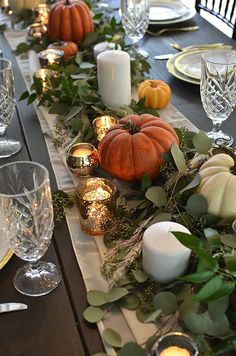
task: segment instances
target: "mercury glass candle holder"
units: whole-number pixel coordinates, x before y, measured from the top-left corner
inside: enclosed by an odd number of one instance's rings
[[[48,20],[50,8],[50,6],[46,4],[40,4],[34,9],[36,17],[36,22],[39,22],[46,25],[48,24]]]
[[[69,170],[76,176],[85,176],[89,175],[97,168],[99,161],[99,155],[97,150],[92,144],[88,143],[77,143],[73,145],[68,149],[66,160]]]
[[[101,178],[90,178],[81,182],[77,187],[75,192],[76,196],[76,200],[78,207],[80,215],[80,219],[81,229],[86,233],[90,235],[102,235],[106,232],[110,230],[114,218],[115,206],[115,198],[116,188],[114,184],[109,180]]]
[[[49,48],[51,49],[46,49],[40,52],[39,53],[38,55],[40,63],[42,68],[46,68],[50,66],[51,65],[55,65],[62,66],[64,63],[64,52],[61,50],[55,49]]]
[[[103,115],[105,116],[98,117],[93,120],[93,127],[98,141],[100,142],[105,135],[108,130],[114,125],[117,124],[118,120],[115,118],[111,116]]]
[[[47,31],[47,27],[43,24],[37,22],[32,24],[26,29],[28,30],[27,35],[27,37],[30,41],[31,39],[38,40],[42,40],[44,36],[46,36]]]
[[[43,68],[45,69],[40,69],[40,70],[34,73],[34,77],[41,81],[42,87],[42,92],[45,93],[51,88],[53,87],[53,80],[57,80],[55,79],[59,78],[59,73],[55,71],[48,69],[47,69]]]
[[[174,356],[177,354],[183,356],[198,356],[199,354],[198,348],[192,338],[188,335],[184,333],[180,332],[171,332],[167,334],[162,336],[161,336],[155,344],[153,348],[153,352],[152,355],[155,356]]]

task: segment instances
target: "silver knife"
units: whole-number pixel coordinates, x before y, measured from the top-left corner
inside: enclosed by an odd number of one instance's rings
[[[28,306],[26,304],[14,302],[11,302],[7,303],[0,303],[0,313],[10,312],[13,311],[24,310],[28,308]]]
[[[159,60],[166,60],[170,58],[175,54],[173,53],[168,53],[170,54],[166,54],[158,55],[154,56],[154,59]]]

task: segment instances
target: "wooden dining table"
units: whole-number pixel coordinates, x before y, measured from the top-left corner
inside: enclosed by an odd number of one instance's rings
[[[58,288],[48,295],[39,297],[28,297],[17,292],[13,285],[13,278],[18,268],[22,266],[25,262],[13,255],[6,265],[0,270],[0,303],[7,302],[22,302],[28,305],[28,310],[0,314],[0,356],[76,356],[91,355],[97,352],[105,352],[102,341],[96,326],[89,325],[83,318],[83,312],[87,305],[86,294],[82,276],[73,249],[66,221],[60,223],[56,224],[52,242],[47,252],[43,258],[48,261],[52,261],[60,267],[62,275],[62,280]],[[197,13],[192,20],[179,24],[179,26],[187,26],[198,25],[200,30],[193,32],[167,32],[157,38],[147,34],[140,43],[149,53],[148,60],[151,66],[150,78],[157,78],[166,81],[172,89],[171,103],[193,123],[200,129],[207,130],[211,129],[212,125],[202,107],[199,90],[199,86],[182,81],[169,74],[166,67],[166,60],[155,60],[154,55],[172,52],[176,54],[176,50],[171,47],[169,43],[176,42],[183,46],[195,44],[224,42],[223,43],[232,45],[235,49],[235,41],[229,38],[202,18]],[[8,135],[21,141],[22,145],[21,151],[12,157],[0,160],[1,165],[12,161],[29,160],[41,163],[49,169],[52,191],[57,189],[56,182],[49,158],[42,131],[33,105],[26,106],[25,101],[18,101],[13,121],[7,131]],[[0,43],[4,56],[12,61],[14,68],[16,95],[17,99],[26,88],[14,56],[3,34],[0,34]],[[223,128],[231,133],[236,143],[236,111],[234,111],[228,120],[223,124]],[[152,26],[151,31],[157,31],[158,27]]]

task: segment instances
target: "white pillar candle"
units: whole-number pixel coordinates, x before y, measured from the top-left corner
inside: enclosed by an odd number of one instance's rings
[[[94,57],[96,59],[98,55],[99,54],[105,51],[110,50],[121,50],[121,46],[118,44],[116,44],[111,42],[103,41],[105,42],[101,42],[95,45],[93,49]]]
[[[170,231],[178,231],[190,234],[189,230],[182,225],[177,223],[167,221],[169,222],[160,222],[152,225],[144,232],[143,241],[143,268],[145,272],[149,274],[158,282],[163,283],[167,283],[174,280],[185,273],[187,268],[191,252],[191,250],[180,243],[177,239]]]
[[[97,64],[98,82],[99,92],[103,101],[104,105],[114,107],[120,107],[125,105],[129,105],[131,101],[131,86],[130,63],[130,57],[127,52],[122,51],[118,51],[113,50],[100,53],[97,57]]]

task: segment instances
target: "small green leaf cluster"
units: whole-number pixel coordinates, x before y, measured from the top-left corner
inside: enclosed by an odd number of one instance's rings
[[[58,190],[54,192],[52,197],[54,212],[54,216],[56,221],[58,222],[62,221],[65,215],[65,211],[67,208],[71,208],[74,205],[75,201],[74,195],[70,195],[65,192],[61,190]]]

